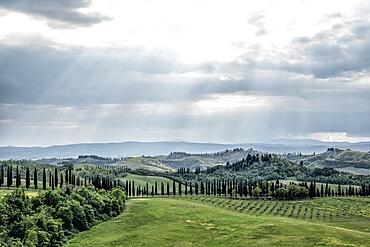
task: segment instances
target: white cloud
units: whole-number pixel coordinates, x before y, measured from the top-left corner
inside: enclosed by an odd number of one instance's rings
[[[362,1],[240,1],[146,1],[95,0],[83,8],[67,7],[68,14],[77,14],[76,18],[59,18],[46,10],[24,9],[8,7],[0,13],[0,131],[2,144],[47,144],[68,142],[173,139],[182,139],[198,141],[240,142],[266,138],[309,135],[313,133],[333,133],[329,137],[343,140],[370,135],[369,63],[367,56],[369,49],[368,12],[362,11],[369,5]],[[101,16],[109,16],[112,20],[98,19],[84,19],[88,13],[97,13]],[[63,29],[50,25],[55,21],[69,23],[73,28]],[[314,134],[312,138],[325,138],[325,134]]]

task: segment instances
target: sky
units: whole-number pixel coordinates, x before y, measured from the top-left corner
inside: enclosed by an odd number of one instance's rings
[[[133,1],[111,0],[0,0],[0,145],[33,146],[88,142],[159,141],[159,140],[231,143],[264,142],[275,139],[314,139],[326,141],[370,141],[370,1],[323,0],[245,1],[224,0],[220,1],[138,0]]]

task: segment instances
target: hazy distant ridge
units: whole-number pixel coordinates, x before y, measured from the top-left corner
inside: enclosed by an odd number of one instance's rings
[[[211,153],[239,147],[248,149],[252,148],[256,150],[277,153],[296,152],[309,153],[326,151],[327,147],[336,147],[344,149],[349,148],[353,150],[366,151],[370,151],[370,142],[351,143],[343,142],[330,143],[311,140],[277,140],[272,143],[255,143],[233,144],[205,143],[177,142],[171,142],[167,141],[159,142],[139,142],[103,143],[88,143],[64,145],[58,145],[46,147],[0,147],[0,159],[29,159],[52,158],[59,158],[76,157],[82,154],[92,154],[107,157],[122,157],[148,155],[157,155],[168,154],[172,152],[205,153]]]

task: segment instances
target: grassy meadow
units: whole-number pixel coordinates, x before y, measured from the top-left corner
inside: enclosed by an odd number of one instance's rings
[[[369,208],[369,198],[348,198],[342,199],[324,198],[316,200],[301,201],[294,207],[294,202],[270,201],[264,205],[264,200],[239,200],[216,198],[190,197],[188,198],[144,198],[130,199],[127,203],[127,208],[121,215],[109,221],[100,224],[85,232],[79,234],[65,245],[66,247],[89,246],[223,246],[359,246],[369,246],[370,233]],[[301,216],[302,208],[317,208],[325,208],[325,212],[331,211],[333,220],[328,220],[320,215],[317,218],[317,211],[313,211],[313,219]],[[342,214],[351,204],[355,204],[357,208],[348,213],[351,217]]]

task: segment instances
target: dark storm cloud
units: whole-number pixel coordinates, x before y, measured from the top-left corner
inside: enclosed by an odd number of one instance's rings
[[[39,40],[38,42],[17,45],[4,44],[0,46],[0,102],[7,103],[70,104],[91,103],[115,103],[145,100],[160,100],[163,96],[166,88],[170,88],[175,83],[163,77],[170,74],[184,69],[175,62],[172,54],[160,51],[152,52],[139,48],[113,49],[105,49],[65,48],[56,47],[44,40]],[[181,86],[179,91],[173,93],[181,94]]]
[[[0,7],[7,9],[11,11],[19,12],[39,18],[47,19],[49,25],[53,27],[59,27],[88,26],[102,22],[111,19],[98,13],[83,13],[78,10],[80,9],[89,7],[91,4],[91,0],[26,0],[28,1],[20,0],[2,0],[0,3]]]
[[[277,68],[298,73],[311,74],[318,78],[331,78],[345,75],[347,73],[354,73],[370,71],[370,61],[369,57],[370,51],[370,22],[358,21],[353,21],[338,25],[334,25],[331,29],[322,31],[311,37],[299,37],[293,40],[291,47],[291,55],[286,61],[280,61],[280,65],[275,65]]]
[[[308,100],[312,97],[354,96],[358,98],[368,98],[369,88],[346,84],[341,84],[333,79],[323,83],[315,78],[303,78],[293,72],[281,70],[269,70],[260,65],[251,66],[237,63],[218,64],[212,63],[193,65],[188,65],[177,62],[175,55],[167,51],[150,51],[136,47],[116,49],[108,49],[69,47],[61,47],[46,40],[29,38],[25,43],[15,44],[4,43],[0,45],[0,103],[15,104],[73,105],[88,104],[113,104],[147,102],[168,102],[191,101],[203,99],[215,94],[234,94],[266,96],[296,97]],[[186,76],[187,72],[198,72],[207,76],[196,78]],[[219,79],[218,74],[226,75],[226,78]],[[327,57],[333,53],[320,55]]]

